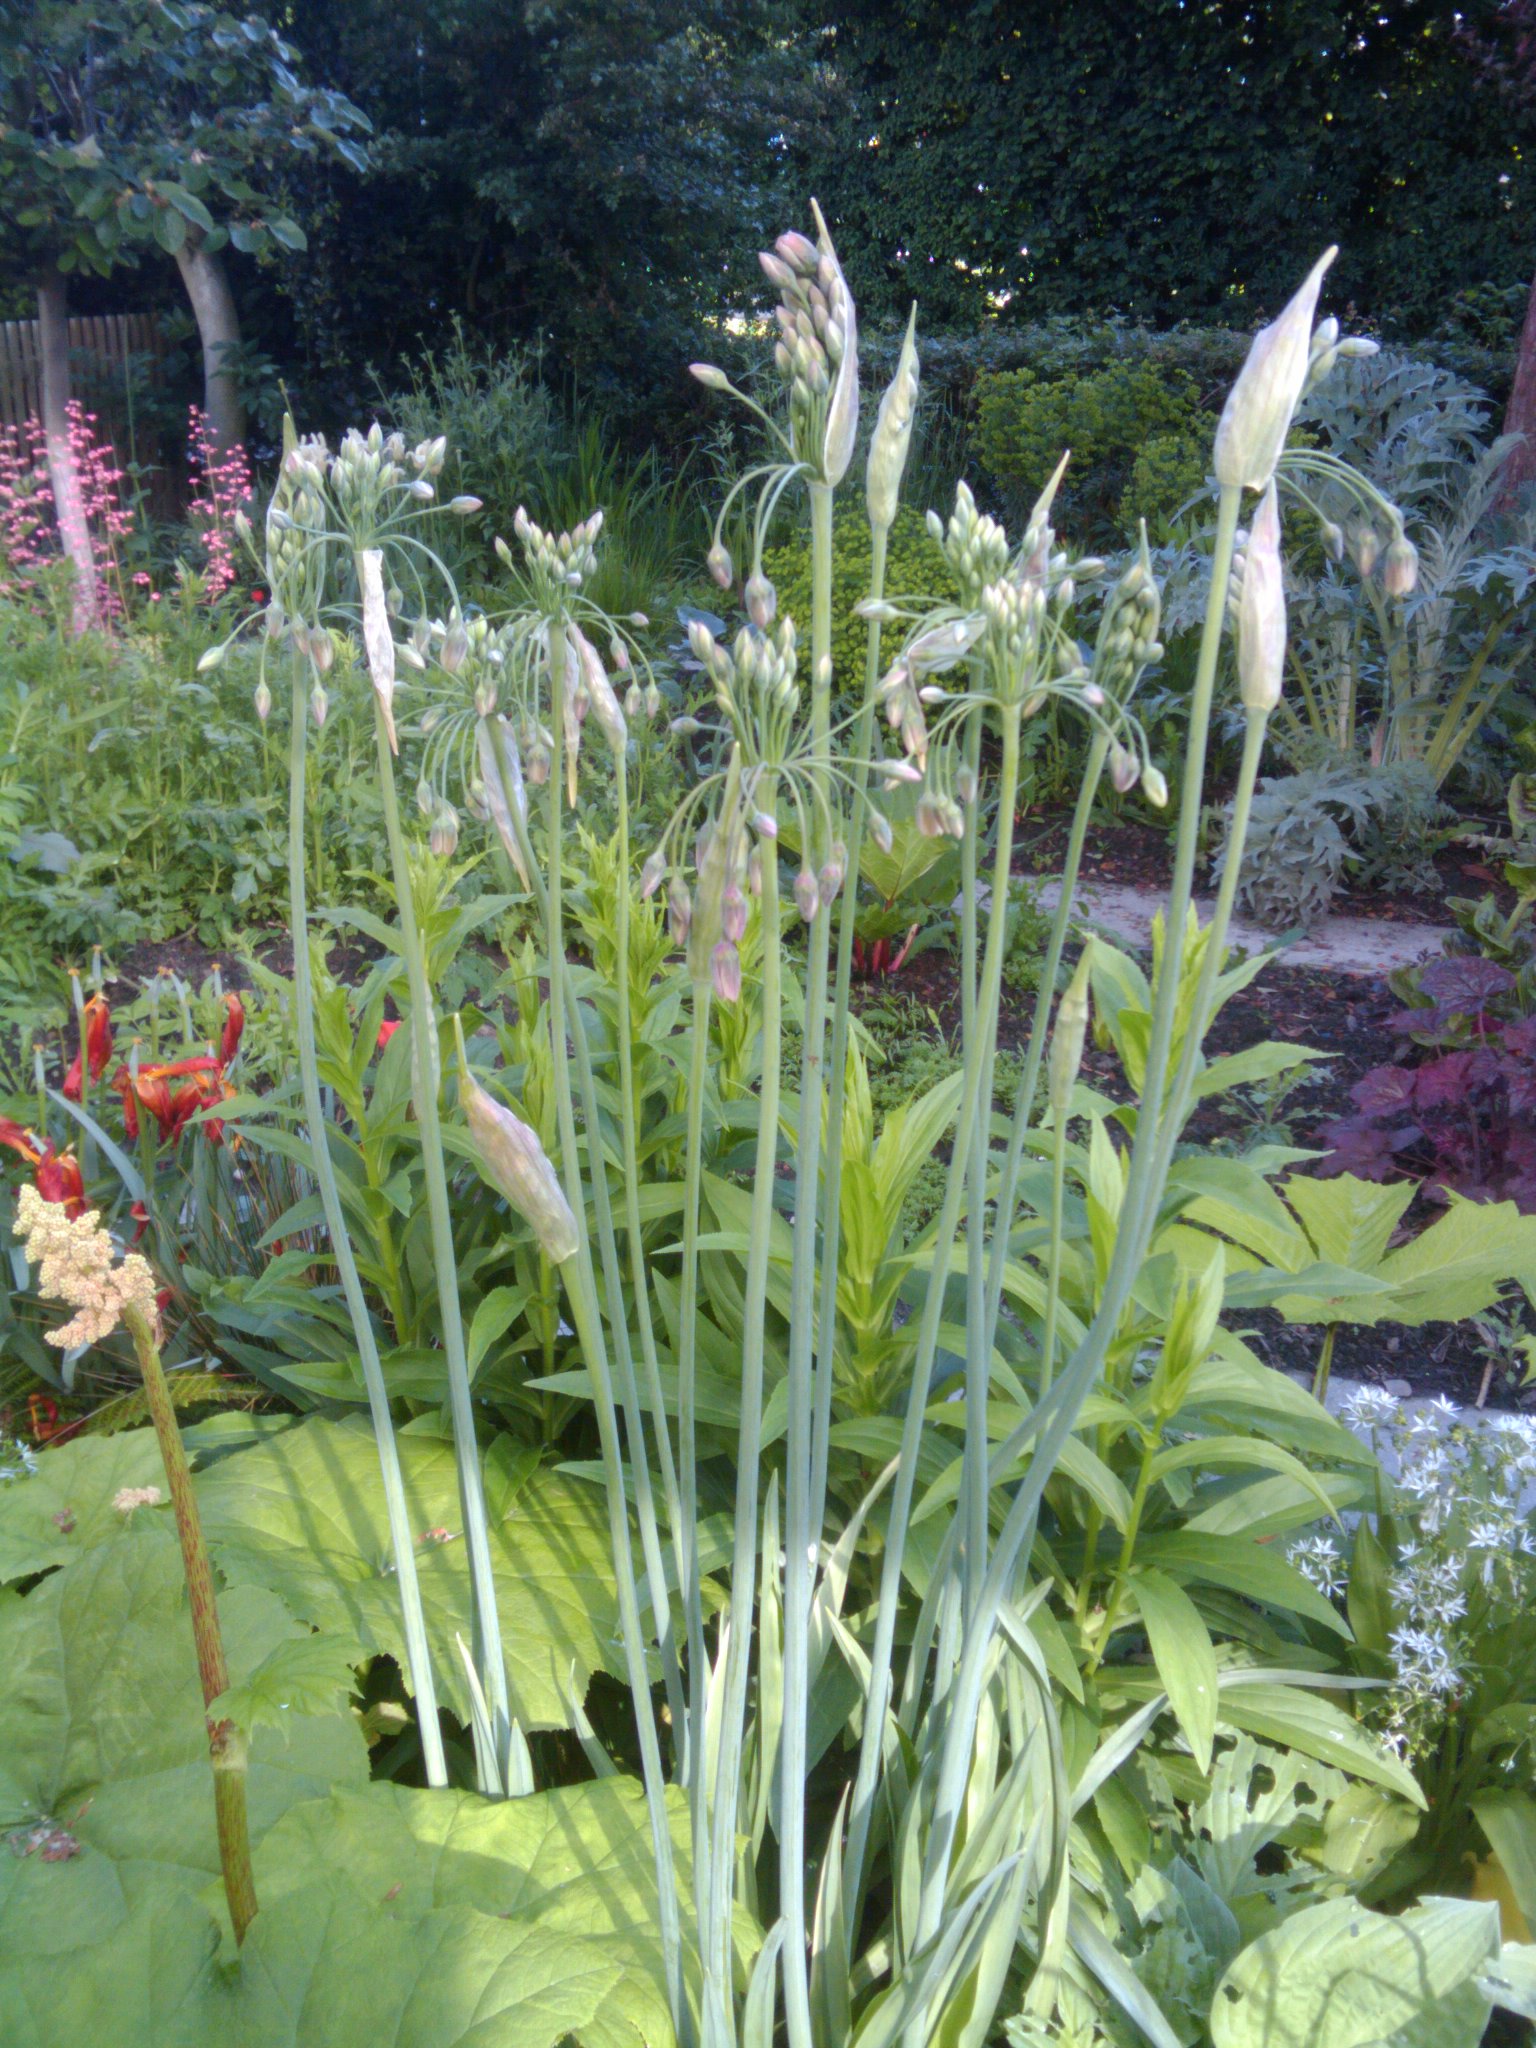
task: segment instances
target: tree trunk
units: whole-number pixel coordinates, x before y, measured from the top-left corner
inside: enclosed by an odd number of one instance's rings
[[[218,448],[226,451],[244,443],[247,421],[232,357],[241,340],[237,308],[221,256],[205,247],[199,237],[190,234],[175,255],[199,330],[203,353],[205,386],[204,410],[211,439]]]
[[[62,274],[51,265],[39,279],[37,291],[43,427],[56,522],[64,552],[74,569],[73,624],[78,633],[98,625],[101,617],[100,591],[79,474],[72,445],[68,409],[71,392],[66,283]]]
[[[1503,424],[1503,433],[1521,433],[1525,438],[1513,451],[1505,465],[1500,482],[1498,503],[1507,508],[1526,484],[1536,477],[1536,279],[1533,280],[1520,341],[1515,375]]]

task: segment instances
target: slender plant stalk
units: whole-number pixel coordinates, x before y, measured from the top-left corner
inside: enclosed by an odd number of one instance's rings
[[[828,1099],[825,1177],[829,1191],[824,1222],[817,1351],[816,1406],[813,1430],[810,1514],[813,1527],[822,1528],[824,1518],[836,1340],[836,1297],[840,1264],[843,1115],[848,1049],[853,947],[856,934],[861,855],[868,814],[867,792],[880,668],[881,625],[878,619],[868,622],[864,694],[855,728],[851,776],[853,792],[848,829],[849,882],[842,900],[828,1061]],[[872,526],[871,598],[879,600],[884,597],[889,528]]]
[[[990,1641],[1002,1603],[1009,1597],[1019,1555],[1032,1536],[1041,1494],[1101,1368],[1140,1269],[1155,1220],[1160,1185],[1154,1173],[1163,1121],[1159,1116],[1171,1050],[1188,906],[1192,890],[1206,749],[1240,501],[1240,490],[1225,486],[1220,495],[1210,590],[1192,694],[1178,834],[1161,972],[1155,996],[1139,1121],[1114,1250],[1098,1309],[1068,1366],[1033,1413],[1037,1448],[1029,1474],[1014,1495],[993,1553],[976,1622],[966,1637],[951,1699],[924,1871],[916,1939],[930,1940],[940,1924],[948,1868],[968,1777]],[[1234,867],[1242,849],[1234,844]]]
[[[478,1759],[482,1791],[496,1789],[511,1735],[511,1720],[470,1379],[465,1347],[439,1105],[439,1054],[436,1020],[425,949],[415,915],[413,882],[395,783],[394,760],[382,707],[374,702],[380,788],[400,923],[401,946],[410,990],[414,1097],[424,1172],[465,1543],[473,1591],[474,1659],[486,1700],[495,1755]]]
[[[850,1806],[843,1893],[852,1914],[862,1905],[866,1858],[892,1686],[892,1663],[906,1536],[916,1482],[923,1427],[965,1177],[960,1171],[950,1174],[933,1241],[929,1277],[917,1341],[898,1466],[890,1504],[858,1767]],[[995,851],[978,1020],[979,1031],[995,1032],[1006,929],[1006,903],[1019,765],[1019,706],[1004,710]],[[955,1126],[954,1157],[967,1157],[974,1120],[986,1110],[981,1100],[982,1064],[968,1047],[962,1095]]]
[[[416,1704],[425,1770],[429,1786],[446,1787],[448,1776],[412,1536],[388,1395],[375,1333],[351,1244],[329,1144],[329,1123],[322,1103],[314,1025],[314,994],[308,935],[304,829],[307,752],[307,706],[295,666],[292,700],[289,793],[289,914],[293,948],[294,1017],[301,1085],[316,1182],[359,1357],[379,1460],[395,1572],[400,1590],[408,1679]]]
[[[682,1252],[679,1315],[678,1382],[680,1496],[685,1538],[685,1572],[680,1585],[687,1630],[690,1689],[687,1776],[692,1817],[696,1889],[708,1883],[707,1829],[709,1788],[704,1782],[704,1719],[709,1667],[705,1648],[698,1521],[696,1395],[698,1306],[698,1252],[704,1106],[708,1082],[711,988],[709,982],[692,981]]]
[[[975,1611],[987,1550],[987,1407],[990,1349],[985,1343],[984,1280],[986,1189],[992,1104],[990,1040],[977,1038],[978,902],[976,831],[968,831],[962,844],[962,1041],[967,1056],[980,1058],[979,1114],[973,1118],[965,1158],[954,1152],[950,1173],[966,1175],[969,1191],[966,1207],[966,1354],[964,1384],[964,1433],[961,1494],[964,1535],[962,1563],[966,1615]],[[973,777],[979,773],[982,707],[973,706],[966,718],[965,759]],[[1001,897],[990,904],[993,919],[1002,917],[1005,936],[1009,893],[1006,881]]]
[[[587,1182],[592,1192],[619,1398],[629,1442],[629,1468],[654,1623],[676,1744],[682,1743],[685,1705],[670,1598],[653,1495],[651,1465],[626,1313],[626,1300],[605,1163],[594,1069],[578,1004],[572,1001],[569,1030],[587,1135]],[[627,814],[623,796],[624,764],[617,763],[620,793],[620,894],[626,905],[629,888]],[[665,1415],[658,1404],[655,1415],[659,1439],[665,1441]],[[632,1115],[625,1139],[626,1150],[632,1158]],[[619,969],[621,987],[627,979],[627,960]],[[632,1214],[638,1226],[638,1186]],[[627,917],[624,951],[627,956]]]
[[[618,820],[623,884],[616,908],[616,937],[619,965],[616,1002],[625,1211],[631,1283],[636,1304],[648,1398],[651,1406],[678,1575],[681,1585],[687,1546],[681,1523],[681,1506],[676,1465],[664,1399],[649,1288],[646,1281],[644,1243],[640,1212],[637,1115],[638,1109],[633,1060],[630,937],[631,898],[629,798],[626,763],[618,764]]]
[[[651,1704],[638,1593],[634,1570],[618,1417],[588,1232],[568,1060],[567,983],[563,922],[562,815],[563,760],[556,758],[547,781],[548,878],[545,890],[547,967],[557,1123],[566,1194],[577,1225],[578,1252],[563,1268],[574,1327],[592,1383],[604,1472],[627,1677],[634,1706],[658,1887],[659,1936],[672,2019],[682,2048],[691,2048],[692,2022],[683,1981],[680,1916],[660,1750]],[[562,663],[550,660],[551,729],[564,738]],[[594,1179],[603,1172],[596,1130],[589,1130]],[[563,641],[563,622],[556,617],[547,624],[551,648]]]
[[[786,1929],[781,1954],[789,2048],[812,2048],[806,1949],[804,1801],[810,1605],[819,1532],[811,1517],[817,1225],[822,1188],[820,1158],[831,909],[823,904],[810,926],[795,1180],[786,1446],[784,1617],[784,1706],[780,1759],[780,1903]],[[832,490],[823,484],[810,485],[812,564],[812,725],[816,775],[824,805],[830,799],[830,747]],[[829,854],[818,804],[810,856],[820,868]],[[776,951],[780,942],[776,926],[765,929],[765,938]],[[857,891],[856,873],[844,881],[851,894]]]
[[[1088,828],[1110,744],[1107,732],[1095,728],[1071,825],[1060,884],[1060,893],[1041,970],[1030,1037],[1016,1097],[1008,1147],[1000,1180],[989,1261],[986,1306],[986,1338],[989,1355],[994,1345],[1017,1194],[1018,1179],[1030,1130],[1057,980],[1072,919],[1077,881]]]
[[[137,1305],[125,1309],[125,1321],[135,1349],[171,1495],[187,1588],[199,1673],[205,1709],[229,1690],[229,1678],[218,1615],[213,1577],[185,1452],[151,1319]],[[247,1745],[245,1735],[231,1720],[210,1718],[207,1723],[214,1790],[217,1836],[226,1897],[237,1944],[242,1943],[257,1910],[247,1815]]]
[[[706,2028],[711,1994],[722,2014],[730,2013],[732,1977],[732,1885],[751,1644],[761,1475],[764,1371],[768,1268],[777,1155],[781,1066],[781,1014],[779,910],[777,862],[764,859],[759,913],[762,931],[762,1060],[758,1126],[745,1282],[743,1344],[734,1536],[730,1585],[729,1620],[710,1821],[708,1918],[700,1933],[706,1984]],[[775,793],[766,781],[758,787],[763,810],[771,810]],[[734,2035],[731,2029],[717,2045],[706,2032],[707,2048],[719,2048]],[[781,1751],[781,1771],[788,1771]]]

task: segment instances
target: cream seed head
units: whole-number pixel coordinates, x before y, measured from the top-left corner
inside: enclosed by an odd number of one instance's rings
[[[19,1191],[14,1231],[23,1240],[26,1259],[39,1267],[39,1295],[74,1308],[77,1314],[61,1328],[47,1333],[47,1341],[62,1350],[96,1343],[116,1329],[127,1311],[133,1307],[152,1320],[156,1313],[154,1275],[144,1258],[131,1252],[116,1264],[114,1247],[95,1210],[71,1220],[61,1204],[46,1201],[30,1183]]]

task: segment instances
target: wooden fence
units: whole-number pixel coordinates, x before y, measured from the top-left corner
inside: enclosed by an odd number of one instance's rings
[[[154,317],[145,314],[72,317],[67,324],[73,358],[72,381],[76,393],[92,410],[105,406],[115,413],[121,410],[130,357],[158,357],[161,346]],[[37,321],[0,321],[0,424],[16,427],[41,412],[41,362]]]

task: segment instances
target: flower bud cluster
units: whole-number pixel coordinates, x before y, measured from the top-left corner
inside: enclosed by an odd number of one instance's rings
[[[1161,657],[1163,650],[1157,637],[1161,618],[1161,596],[1144,547],[1111,590],[1103,608],[1093,666],[1094,682],[1112,697],[1122,695],[1140,668]]]
[[[996,520],[978,511],[970,487],[962,481],[957,487],[955,508],[947,523],[933,510],[926,515],[929,532],[942,550],[959,585],[963,603],[974,606],[983,588],[1003,577],[1010,554],[1006,532]]]
[[[818,209],[818,243],[793,230],[778,237],[773,251],[759,254],[764,274],[781,294],[775,314],[779,330],[774,361],[788,391],[791,443],[797,460],[807,464],[819,482],[835,486],[846,472],[856,431],[858,399],[856,315],[851,294]]]
[[[595,543],[604,521],[600,508],[569,531],[553,534],[544,531],[519,505],[514,516],[514,532],[522,546],[527,563],[539,579],[578,590],[596,568]],[[510,552],[499,539],[496,547],[503,560],[510,561]]]
[[[693,618],[688,627],[690,649],[713,685],[716,703],[751,757],[760,759],[771,747],[770,735],[783,732],[799,707],[800,692],[796,677],[798,646],[795,622],[786,615],[769,630],[750,625],[741,629],[727,650],[701,619]]]

